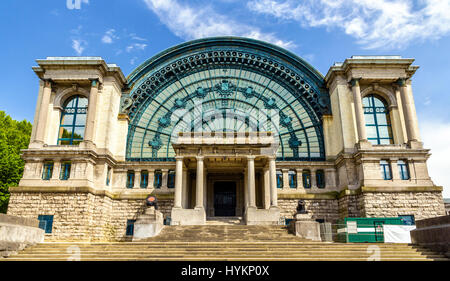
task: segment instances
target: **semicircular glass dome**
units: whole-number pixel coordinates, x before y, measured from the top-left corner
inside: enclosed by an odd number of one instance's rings
[[[275,70],[266,69],[264,65],[256,65],[249,61],[237,60],[229,62],[225,59],[213,59],[214,53],[209,52],[212,60],[208,60],[208,50],[204,48],[198,51],[190,51],[188,55],[201,58],[201,53],[206,54],[204,63],[189,67],[189,58],[185,64],[179,64],[180,57],[167,59],[165,63],[158,65],[158,71],[150,71],[133,82],[133,87],[129,94],[122,102],[122,109],[128,104],[128,114],[130,118],[126,157],[128,161],[162,161],[173,160],[175,154],[172,144],[180,132],[241,132],[272,131],[280,144],[277,154],[278,160],[324,160],[324,150],[321,117],[324,112],[319,112],[318,107],[326,103],[321,92],[311,80],[303,79],[304,74],[290,66],[291,71],[297,76],[286,75]],[[262,56],[258,58],[278,67],[283,66],[283,61],[266,53],[267,58]],[[250,50],[245,50],[244,57]],[[240,53],[236,52],[236,58]],[[159,80],[157,74],[161,74]]]

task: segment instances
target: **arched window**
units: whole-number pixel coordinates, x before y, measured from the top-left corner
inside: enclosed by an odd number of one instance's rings
[[[88,99],[84,97],[76,95],[72,97],[66,102],[62,112],[59,135],[58,142],[59,145],[76,145],[83,141],[86,122],[87,111],[88,105]]]
[[[393,142],[392,131],[388,108],[386,103],[383,99],[376,95],[369,95],[363,98],[363,105],[365,121],[366,128],[368,140],[373,144],[377,145],[384,144],[392,144]]]

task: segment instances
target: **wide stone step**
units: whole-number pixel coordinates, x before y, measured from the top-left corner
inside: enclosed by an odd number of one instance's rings
[[[308,257],[302,258],[296,257],[292,258],[288,257],[276,258],[269,258],[256,256],[252,257],[216,257],[218,256],[210,257],[206,256],[194,257],[178,257],[162,256],[160,257],[155,257],[143,258],[139,257],[129,258],[98,258],[80,259],[84,261],[368,261],[367,257],[363,258],[351,257],[352,258],[318,257]],[[448,261],[448,259],[442,258],[431,259],[427,258],[417,258],[381,258],[380,261]],[[6,261],[67,261],[67,258],[14,258],[3,259]]]

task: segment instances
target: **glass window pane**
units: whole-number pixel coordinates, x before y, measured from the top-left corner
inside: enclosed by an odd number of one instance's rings
[[[377,124],[380,125],[386,125],[388,124],[387,119],[387,117],[385,113],[378,113],[377,115],[376,113]]]
[[[367,126],[366,129],[367,137],[370,138],[377,138],[378,135],[377,134],[376,126]]]
[[[85,126],[86,122],[86,116],[88,115],[84,114],[77,114],[76,117],[75,125],[78,126]]]
[[[375,119],[373,114],[365,114],[364,116],[366,125],[375,125]]]
[[[85,128],[83,127],[75,127],[75,130],[73,136],[74,139],[83,139],[84,135]]]
[[[62,121],[62,125],[73,125],[74,115],[70,114],[64,114],[63,117]]]
[[[88,105],[88,99],[83,97],[79,97],[78,102],[78,107],[87,107]]]

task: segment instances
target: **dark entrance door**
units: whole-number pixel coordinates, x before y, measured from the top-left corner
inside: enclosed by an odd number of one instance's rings
[[[228,182],[214,182],[214,216],[235,216],[236,204],[236,182],[226,181]]]

